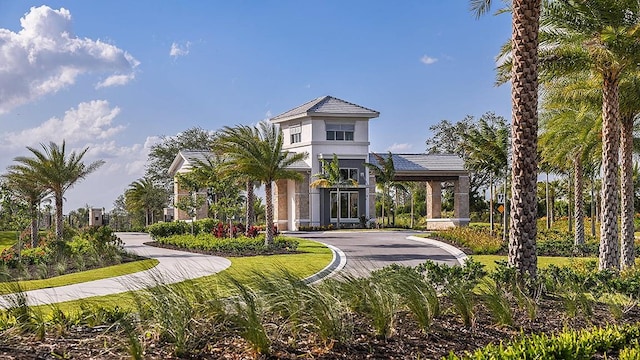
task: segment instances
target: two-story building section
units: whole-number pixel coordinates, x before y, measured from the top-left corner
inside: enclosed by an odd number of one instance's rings
[[[313,100],[274,117],[269,120],[280,126],[284,136],[284,150],[295,152],[305,152],[309,155],[306,161],[295,166],[304,176],[304,181],[281,180],[276,183],[275,206],[275,218],[280,229],[296,230],[303,226],[319,226],[337,223],[339,213],[341,224],[359,223],[361,218],[369,219],[375,216],[375,184],[370,181],[369,170],[364,164],[369,161],[369,120],[379,116],[379,112],[330,96],[325,96]],[[340,187],[340,199],[338,203],[336,187],[312,188],[308,185],[315,180],[314,175],[322,173],[322,161],[331,161],[336,154],[343,177],[356,180],[358,186]]]

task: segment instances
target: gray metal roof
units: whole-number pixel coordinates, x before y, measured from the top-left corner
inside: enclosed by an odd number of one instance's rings
[[[378,117],[380,112],[355,104],[330,96],[323,96],[310,101],[297,107],[285,112],[270,119],[272,121],[277,122],[289,119],[320,114],[329,115],[339,115],[360,116],[369,118]]]
[[[392,158],[396,174],[399,178],[420,177],[453,177],[467,174],[469,172],[465,169],[463,159],[454,154],[392,154]],[[369,163],[380,166],[376,157],[373,153],[369,155]],[[388,153],[375,153],[385,159],[388,157]]]

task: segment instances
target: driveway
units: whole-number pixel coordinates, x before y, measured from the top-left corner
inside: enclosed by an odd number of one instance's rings
[[[410,237],[421,234],[413,231],[331,231],[329,232],[300,232],[290,233],[290,235],[317,241],[334,246],[343,251],[346,256],[346,264],[343,271],[355,274],[365,274],[372,270],[377,269],[393,264],[398,264],[408,266],[415,266],[428,260],[452,266],[461,264],[463,256],[459,250],[436,241]]]

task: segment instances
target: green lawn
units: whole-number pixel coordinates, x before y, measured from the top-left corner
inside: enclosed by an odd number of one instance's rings
[[[226,280],[230,276],[244,282],[249,281],[255,272],[267,273],[282,270],[288,271],[302,278],[310,276],[326,267],[332,261],[332,253],[330,249],[319,243],[312,241],[298,238],[299,244],[298,250],[300,253],[294,254],[229,258],[232,264],[229,268],[217,274],[193,280],[195,287],[215,287],[223,291],[228,290]],[[116,306],[127,308],[134,306],[133,297],[129,291],[125,293],[95,297],[55,304],[55,307],[65,311],[78,311],[82,305],[89,306],[100,306],[112,308]],[[49,305],[44,305],[43,311],[53,308]]]
[[[14,245],[17,241],[17,232],[15,231],[0,231],[0,251],[1,251]]]
[[[597,261],[597,258],[585,257],[584,258],[580,257],[568,258],[570,257],[556,257],[538,256],[538,268],[545,268],[552,264],[558,266],[568,265],[575,262],[580,262]],[[508,256],[494,255],[472,255],[469,257],[478,262],[482,263],[487,271],[492,271],[497,267],[495,262],[501,260],[506,261]]]
[[[0,282],[0,295],[2,295],[15,292],[18,288],[24,291],[56,287],[80,283],[114,277],[133,273],[150,269],[156,266],[160,262],[155,259],[147,259],[145,260],[135,261],[117,265],[59,276],[47,279],[12,282]]]

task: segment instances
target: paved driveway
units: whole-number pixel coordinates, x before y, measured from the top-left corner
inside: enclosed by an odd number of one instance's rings
[[[344,270],[357,275],[395,263],[409,266],[413,266],[423,263],[426,259],[449,265],[459,265],[460,263],[456,255],[434,244],[438,242],[427,243],[407,238],[420,233],[409,231],[332,231],[328,232],[297,232],[290,235],[322,242],[337,247],[345,253],[347,259]]]

